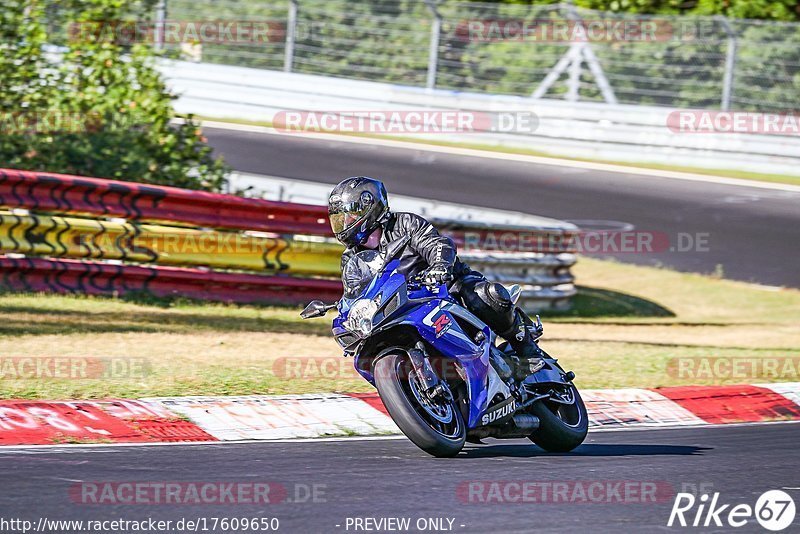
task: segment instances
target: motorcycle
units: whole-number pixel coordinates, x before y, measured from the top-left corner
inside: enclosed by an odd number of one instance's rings
[[[528,438],[534,443],[549,452],[569,452],[584,442],[588,429],[586,406],[573,382],[574,373],[565,371],[554,358],[541,350],[544,365],[521,381],[514,378],[514,370],[519,360],[507,341],[496,346],[497,334],[449,294],[447,285],[427,286],[420,277],[409,276],[399,271],[400,263],[396,258],[408,242],[407,236],[389,244],[384,256],[372,249],[356,253],[343,268],[344,294],[335,305],[314,300],[300,314],[305,319],[323,316],[335,307],[339,315],[333,320],[332,331],[345,356],[354,356],[355,370],[376,388],[387,411],[402,432],[421,449],[435,457],[452,457],[460,452],[466,441],[481,443],[483,438]],[[534,339],[541,337],[543,328],[537,315]],[[519,298],[519,286],[509,289],[514,302]]]

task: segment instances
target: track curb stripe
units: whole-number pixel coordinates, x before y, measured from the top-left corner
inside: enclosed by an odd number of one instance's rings
[[[709,424],[721,424],[743,422],[755,422],[779,420],[800,420],[800,407],[790,398],[768,388],[752,385],[740,385],[736,386],[697,386],[662,388],[660,393],[698,416]]]
[[[186,441],[216,441],[271,440],[330,437],[347,435],[382,436],[399,433],[377,393],[363,393],[286,395],[278,396],[255,395],[245,396],[164,397],[134,400],[116,399],[97,401],[45,401],[11,400],[0,401],[0,445],[62,445],[68,443],[162,443]],[[676,427],[800,420],[800,382],[751,385],[670,387],[653,389],[614,389],[586,390],[582,392],[593,429],[630,429]]]
[[[17,400],[0,401],[0,445],[51,444],[71,443],[209,441],[216,439],[192,422],[183,419],[157,405],[145,401],[121,400],[58,402]]]

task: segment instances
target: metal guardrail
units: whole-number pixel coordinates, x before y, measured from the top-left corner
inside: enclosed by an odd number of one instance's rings
[[[249,233],[218,231],[66,217],[41,215],[19,215],[0,211],[0,250],[41,256],[115,260],[162,265],[191,265],[222,269],[235,269],[296,275],[339,276],[342,246],[322,240],[308,240],[298,236],[256,236]]]
[[[3,290],[68,294],[74,293],[111,296],[150,295],[158,297],[183,297],[205,300],[251,304],[296,304],[319,298],[331,302],[341,297],[342,287],[339,280],[298,278],[229,272],[217,272],[198,269],[152,266],[120,265],[98,262],[70,260],[55,260],[40,258],[13,258],[0,255],[0,286]]]
[[[251,199],[165,187],[53,174],[0,169],[0,205],[13,210],[0,213],[0,256],[1,287],[13,290],[122,294],[146,292],[159,296],[181,295],[196,298],[236,302],[299,303],[319,289],[321,296],[340,295],[340,245],[331,239],[323,206]],[[472,221],[440,220],[440,228],[460,243],[464,258],[473,258],[499,281],[524,283],[523,305],[531,311],[563,308],[575,291],[569,268],[574,262],[574,227],[566,223],[537,226],[483,224]],[[300,225],[311,235],[277,233]],[[537,254],[522,253],[520,243],[533,244]],[[199,224],[212,224],[220,229],[203,227]],[[151,219],[163,224],[144,224]]]
[[[537,150],[556,155],[638,163],[654,163],[791,175],[800,175],[800,135],[772,135],[733,133],[682,133],[673,131],[672,110],[662,107],[563,101],[426,89],[374,82],[332,78],[259,69],[186,62],[167,62],[161,69],[173,91],[180,95],[174,106],[180,113],[192,113],[210,118],[272,121],[287,111],[314,111],[336,114],[373,111],[465,110],[497,119],[502,114],[522,112],[535,115],[535,128],[512,133],[488,131],[429,133],[404,132],[398,135],[420,139]]]
[[[272,31],[266,42],[183,43],[162,43],[168,50],[182,47],[202,62],[393,83],[421,87],[488,93],[639,105],[794,112],[800,107],[800,83],[795,76],[800,54],[797,46],[800,24],[706,16],[652,15],[600,11],[582,8],[569,3],[527,5],[436,0],[401,2],[378,2],[359,0],[160,0],[155,18],[169,23],[213,20],[270,21]],[[626,28],[624,36],[613,31]]]
[[[331,235],[326,209],[322,206],[280,202],[203,192],[163,186],[65,175],[54,173],[25,171],[0,168],[0,206],[46,212],[122,218],[132,221],[183,223],[200,227],[263,231],[284,234]]]
[[[518,253],[493,253],[477,251],[458,255],[472,268],[481,272],[489,279],[506,285],[520,284],[522,291],[518,304],[527,311],[546,309],[553,310],[564,310],[570,307],[572,298],[577,292],[570,268],[576,263],[576,255],[571,253],[551,254],[516,252]]]

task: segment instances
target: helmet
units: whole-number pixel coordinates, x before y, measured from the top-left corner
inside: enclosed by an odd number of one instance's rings
[[[382,182],[368,177],[359,176],[345,179],[334,188],[329,197],[329,217],[332,230],[339,241],[348,246],[355,246],[363,243],[376,228],[389,217],[389,208],[386,190]]]

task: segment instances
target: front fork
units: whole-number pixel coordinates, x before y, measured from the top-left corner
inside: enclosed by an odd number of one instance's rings
[[[434,401],[440,401],[451,402],[453,398],[452,394],[446,382],[438,377],[432,367],[425,347],[423,341],[417,341],[414,348],[407,350],[416,374],[421,383],[424,394]]]

